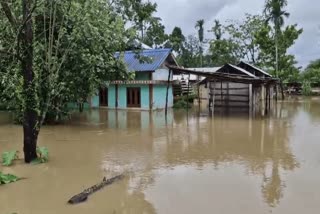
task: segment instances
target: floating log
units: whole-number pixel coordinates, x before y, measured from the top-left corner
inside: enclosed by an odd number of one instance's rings
[[[106,179],[106,177],[103,178],[102,182],[91,187],[86,189],[80,193],[74,196],[70,199],[68,201],[69,204],[75,204],[83,202],[87,200],[89,195],[90,195],[106,186],[111,184],[116,181],[121,179],[125,176],[122,174],[117,176],[116,176],[109,179]]]

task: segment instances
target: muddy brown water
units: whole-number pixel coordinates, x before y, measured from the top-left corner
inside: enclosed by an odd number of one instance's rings
[[[269,117],[250,117],[246,115],[216,114],[214,119],[207,117],[204,109],[200,114],[196,111],[191,112],[187,123],[186,111],[170,111],[166,121],[163,112],[141,112],[102,110],[93,110],[80,115],[75,114],[67,124],[42,127],[38,143],[49,148],[51,161],[43,165],[29,166],[19,161],[12,167],[0,167],[1,171],[28,178],[8,185],[0,186],[0,213],[7,214],[15,212],[19,214],[101,214],[114,213],[171,214],[215,213],[224,214],[244,213],[248,214],[271,213],[287,214],[320,213],[320,98],[295,98],[277,104]],[[22,150],[22,127],[11,124],[11,117],[6,113],[0,113],[0,152],[17,149]],[[89,197],[87,202],[74,206],[66,203],[71,196],[100,181],[104,176],[110,177],[124,172],[127,178],[109,186]]]

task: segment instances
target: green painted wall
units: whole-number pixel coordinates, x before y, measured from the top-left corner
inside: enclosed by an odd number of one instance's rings
[[[150,99],[149,92],[149,85],[143,85],[139,88],[141,88],[141,108],[144,109],[150,109],[150,106],[149,99],[150,101],[149,97]]]
[[[100,106],[99,101],[99,95],[95,95],[91,97],[91,107],[96,108],[98,108]],[[97,94],[99,94],[98,91]]]
[[[118,88],[118,108],[127,108],[127,97],[126,86],[124,85],[119,85]]]
[[[139,87],[141,92],[140,96],[141,104],[141,109],[149,109],[149,86],[147,85],[119,85],[118,94],[119,92],[118,98],[119,102],[118,103],[118,108],[127,108],[127,88],[130,87]]]
[[[166,96],[167,86],[165,85],[154,85],[153,92],[153,109],[161,109],[165,108],[166,100]],[[172,107],[173,105],[173,95],[172,86],[169,87],[168,96],[168,107]]]
[[[117,107],[116,106],[116,92],[115,85],[109,85],[108,90],[108,107],[113,108]]]

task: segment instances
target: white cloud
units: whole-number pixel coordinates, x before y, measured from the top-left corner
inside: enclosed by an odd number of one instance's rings
[[[162,18],[163,22],[169,34],[175,26],[181,27],[185,35],[196,34],[196,30],[194,27],[197,20],[202,19],[206,20],[206,30],[210,30],[213,24],[213,20],[216,19],[223,21],[230,19],[240,20],[244,17],[245,13],[256,14],[261,13],[263,9],[264,0],[152,0],[158,4],[158,10],[157,15]],[[290,0],[286,9],[291,15],[287,21],[288,25],[296,23],[305,30],[294,46],[290,49],[290,53],[295,54],[299,64],[304,66],[314,59],[320,58],[320,5],[317,0],[310,0],[306,1],[298,0]],[[209,37],[208,32],[207,35]]]

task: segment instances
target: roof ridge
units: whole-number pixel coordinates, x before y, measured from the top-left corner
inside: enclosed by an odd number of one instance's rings
[[[126,53],[132,53],[139,52],[137,53],[142,52],[140,53],[147,52],[161,52],[168,51],[172,51],[172,49],[170,48],[159,48],[155,49],[148,49],[138,50],[140,49],[135,50],[121,51],[114,52],[116,53],[116,54],[121,52]]]

